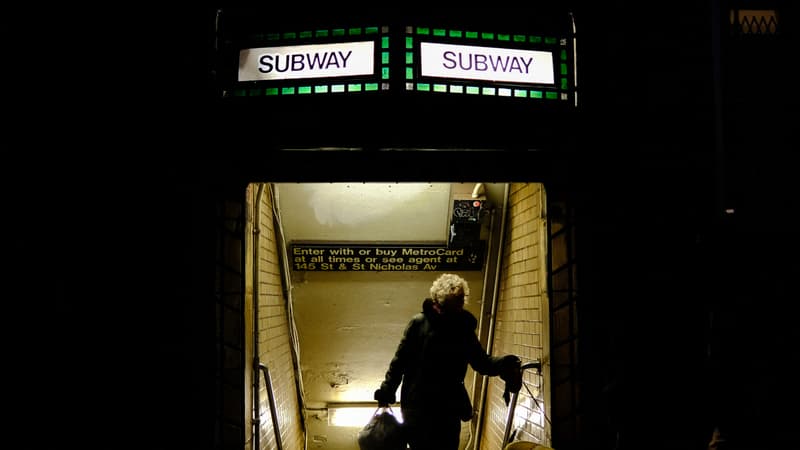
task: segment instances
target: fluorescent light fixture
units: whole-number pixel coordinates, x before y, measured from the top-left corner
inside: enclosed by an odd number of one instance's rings
[[[379,412],[378,406],[328,406],[328,422],[330,426],[343,427],[364,427],[369,421],[373,415]],[[399,422],[403,423],[402,414],[399,407],[390,410],[395,415]]]

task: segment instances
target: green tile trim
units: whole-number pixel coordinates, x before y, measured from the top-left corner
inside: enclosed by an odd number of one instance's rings
[[[454,29],[434,28],[418,26],[419,27],[408,27],[408,32],[414,34],[422,36],[448,37],[452,38],[481,39],[495,41],[538,44],[556,45],[559,41],[556,37],[546,37],[531,35],[518,34],[470,31],[465,31]],[[408,39],[406,48],[412,48],[410,44],[410,36]],[[566,45],[566,40],[562,38],[561,43],[562,46]],[[561,59],[567,59],[563,55]]]

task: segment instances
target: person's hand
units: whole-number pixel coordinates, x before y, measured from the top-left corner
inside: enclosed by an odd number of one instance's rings
[[[503,357],[500,362],[500,372],[501,378],[505,380],[508,378],[515,377],[517,372],[521,370],[521,360],[516,355],[510,354]]]
[[[396,402],[395,393],[393,392],[388,392],[381,389],[377,389],[374,393],[374,398],[378,403],[379,407],[386,407]]]
[[[505,390],[503,396],[507,406],[509,402],[510,393],[518,393],[522,386],[522,381],[521,360],[515,355],[507,355],[502,358],[501,362],[500,378],[505,381]]]

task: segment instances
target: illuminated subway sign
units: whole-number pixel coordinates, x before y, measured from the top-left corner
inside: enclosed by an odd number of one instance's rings
[[[516,83],[553,85],[555,82],[553,56],[551,52],[542,51],[459,45],[425,42],[420,42],[420,67],[422,76],[445,78],[454,78]]]
[[[304,79],[372,75],[375,71],[374,40],[357,42],[326,44],[288,46],[242,49],[239,53],[239,62],[238,81]]]

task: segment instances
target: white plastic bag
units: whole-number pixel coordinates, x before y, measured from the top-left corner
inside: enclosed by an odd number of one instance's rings
[[[396,417],[390,407],[378,407],[373,415],[363,429],[359,431],[357,439],[360,450],[404,450],[407,448],[406,441],[401,424]]]

